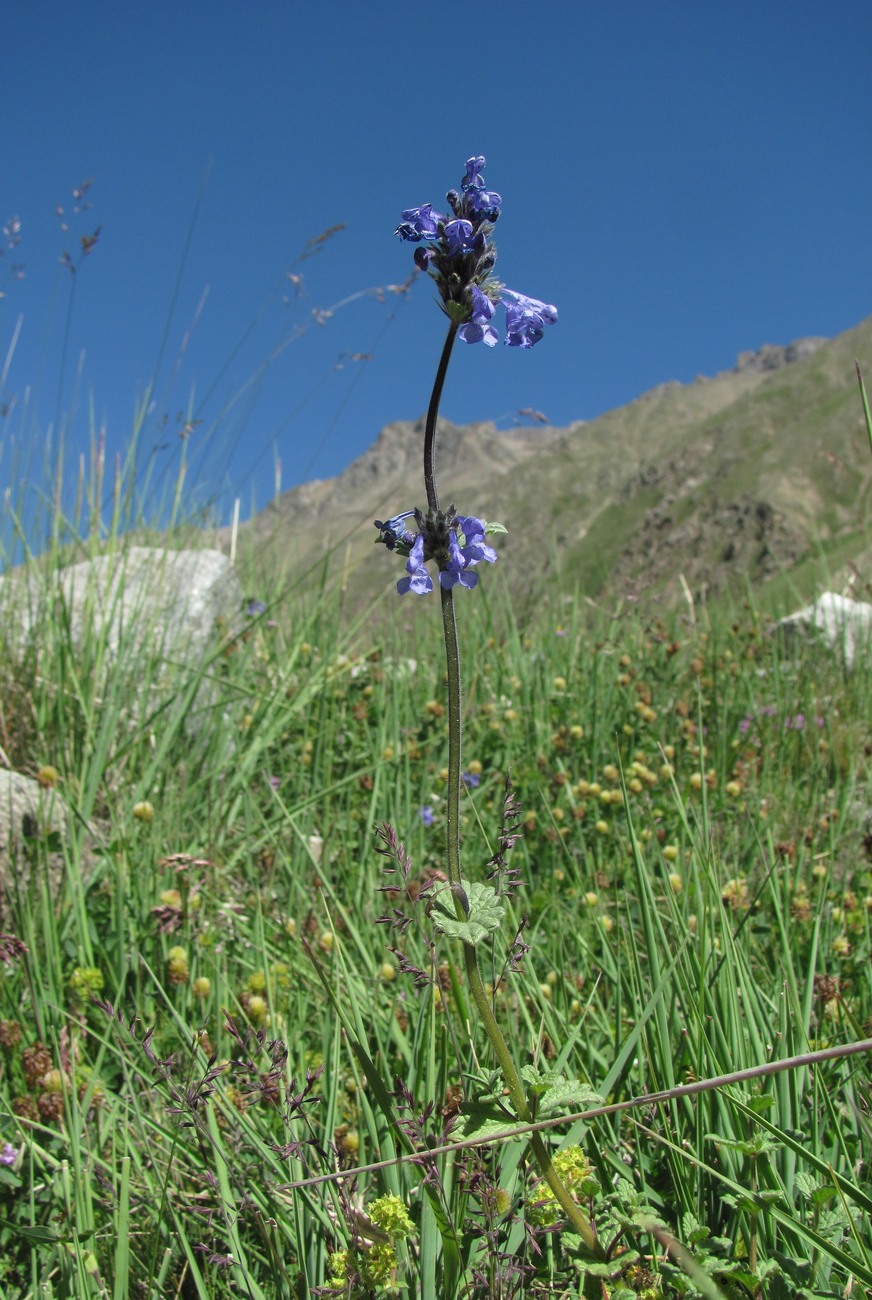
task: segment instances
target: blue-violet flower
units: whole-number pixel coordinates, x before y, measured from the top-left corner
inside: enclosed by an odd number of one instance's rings
[[[505,531],[499,524],[488,525],[478,517],[457,515],[452,510],[447,514],[441,511],[425,516],[418,511],[407,511],[386,521],[374,521],[379,533],[377,541],[407,558],[406,575],[397,582],[398,593],[426,594],[433,590],[433,581],[425,565],[435,558],[439,571],[439,581],[442,589],[449,590],[458,584],[472,590],[477,584],[478,576],[472,569],[481,562],[496,563],[497,552],[484,540],[489,527],[494,532]],[[419,530],[415,535],[405,528],[405,521],[414,516]]]
[[[506,323],[507,333],[505,341],[506,345],[530,348],[541,339],[545,325],[557,322],[557,311],[555,307],[503,287],[502,293],[514,301],[506,302]]]
[[[486,188],[482,173],[487,161],[482,154],[469,158],[459,191],[452,190],[445,196],[454,216],[439,215],[429,203],[404,210],[396,234],[402,239],[419,244],[414,253],[415,266],[429,274],[437,285],[444,311],[459,328],[459,337],[468,344],[483,342],[491,348],[499,339],[492,320],[497,302],[506,307],[506,331],[504,345],[529,349],[543,337],[544,327],[557,321],[556,307],[501,286],[493,275],[497,252],[492,240],[493,227],[501,212],[501,195]]]
[[[458,332],[460,338],[467,343],[473,343],[482,341],[488,346],[494,346],[498,340],[498,335],[496,330],[490,323],[495,311],[495,306],[491,299],[485,295],[477,285],[473,285],[471,290],[473,302],[473,308],[470,320],[461,326]]]
[[[424,563],[424,539],[423,534],[418,534],[410,552],[406,567],[409,576],[398,581],[397,588],[399,594],[404,594],[410,590],[415,594],[425,594],[433,590],[433,583]]]

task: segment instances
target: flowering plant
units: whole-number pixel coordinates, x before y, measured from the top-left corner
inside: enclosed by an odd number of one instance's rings
[[[506,309],[505,345],[529,349],[543,337],[545,326],[557,322],[556,307],[503,287],[495,276],[496,250],[491,233],[503,207],[500,194],[487,189],[482,175],[485,157],[469,157],[460,188],[446,194],[451,216],[441,214],[429,203],[403,211],[396,235],[417,245],[414,263],[434,280],[449,325],[430,401],[424,434],[424,478],[428,510],[407,510],[384,521],[375,521],[379,542],[406,560],[406,575],[397,582],[398,593],[428,594],[437,587],[427,566],[432,560],[437,568],[447,669],[448,774],[446,794],[446,871],[433,877],[448,882],[444,893],[430,902],[430,913],[436,932],[461,944],[469,994],[496,1056],[509,1102],[521,1124],[531,1124],[536,1109],[544,1105],[542,1097],[576,1097],[579,1084],[560,1075],[543,1081],[517,1068],[494,1013],[481,973],[477,950],[480,943],[501,928],[505,913],[504,859],[516,837],[504,829],[496,867],[488,884],[466,880],[461,869],[460,800],[464,785],[478,783],[462,766],[461,666],[453,597],[455,587],[476,588],[480,562],[495,563],[497,556],[485,537],[505,530],[478,517],[440,508],[435,475],[436,426],[441,395],[455,338],[492,347],[499,339],[493,320],[498,303]],[[530,1132],[530,1145],[544,1184],[592,1258],[605,1258],[594,1226],[581,1210],[538,1130]],[[380,832],[389,849],[379,850],[408,866],[391,827]],[[516,940],[509,963],[515,969],[525,947]],[[382,920],[401,927],[408,923],[401,916]]]
[[[489,524],[475,517],[439,513],[433,518],[423,516],[420,511],[408,511],[385,522],[374,521],[379,533],[377,541],[407,557],[407,576],[396,583],[399,595],[411,591],[417,594],[425,594],[433,590],[433,583],[425,563],[434,558],[437,562],[440,587],[448,591],[458,584],[471,590],[479,580],[474,567],[483,560],[493,564],[497,558],[496,551],[485,542],[485,534],[505,530],[498,524]],[[405,527],[405,520],[414,517],[420,531],[413,533]]]
[[[502,196],[486,188],[482,174],[486,161],[483,155],[468,159],[460,190],[450,190],[445,198],[453,214],[452,219],[439,213],[429,204],[404,210],[396,234],[402,239],[422,245],[414,253],[415,264],[434,279],[445,311],[451,321],[459,326],[459,337],[468,344],[481,342],[494,347],[499,337],[492,323],[496,305],[502,303],[506,310],[505,345],[531,349],[543,336],[545,325],[557,322],[557,308],[502,286],[493,274],[497,253],[491,234],[502,209]]]

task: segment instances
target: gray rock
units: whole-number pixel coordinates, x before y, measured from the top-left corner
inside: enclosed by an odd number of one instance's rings
[[[15,574],[0,580],[0,608],[4,612],[3,624],[12,642],[27,643],[44,616],[68,617],[72,644],[79,648],[86,634],[106,635],[107,648],[114,657],[120,647],[155,650],[161,654],[198,654],[211,636],[218,616],[235,623],[241,614],[242,591],[230,560],[218,551],[172,551],[135,546],[60,570],[52,590],[41,587],[31,574]]]
[[[792,636],[801,633],[819,637],[841,655],[846,666],[852,667],[858,655],[872,644],[872,605],[850,599],[833,592],[824,592],[813,604],[780,621],[778,626]]]
[[[13,890],[27,892],[31,886],[31,867],[34,860],[46,863],[50,890],[56,895],[65,867],[63,845],[69,842],[71,826],[70,814],[57,790],[43,789],[37,781],[16,772],[0,768],[0,924],[8,913],[7,901]]]
[[[172,712],[192,736],[217,706],[222,708],[219,685],[203,672],[223,630],[234,633],[241,625],[243,594],[230,559],[216,551],[172,551],[136,546],[62,569],[47,582],[31,565],[0,579],[0,640],[5,652],[37,671],[52,672],[55,640],[61,657],[73,659],[66,669],[84,682],[97,704],[111,706],[117,727],[134,726],[165,702],[171,689],[170,712],[159,715],[165,726]],[[0,920],[13,889],[30,888],[33,862],[44,864],[51,889],[56,893],[71,854],[85,876],[93,863],[93,840],[86,827],[75,821],[60,792],[19,773],[0,769]]]
[[[27,568],[0,579],[0,611],[3,639],[9,651],[22,657],[50,623],[62,638],[66,627],[73,654],[90,653],[87,671],[99,671],[101,689],[110,676],[130,677],[128,699],[131,715],[155,704],[170,664],[198,671],[215,643],[219,624],[231,632],[238,630],[242,615],[243,594],[231,561],[217,550],[175,551],[135,546],[60,570],[49,584]],[[200,691],[195,715],[210,704],[207,695]]]

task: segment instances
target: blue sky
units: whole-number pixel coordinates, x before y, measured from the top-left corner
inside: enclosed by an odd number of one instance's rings
[[[866,0],[707,0],[551,0],[415,7],[381,0],[241,4],[11,0],[3,14],[0,220],[20,216],[22,243],[0,260],[0,371],[2,375],[0,486],[20,500],[44,487],[61,440],[68,474],[96,429],[104,428],[109,457],[129,446],[138,402],[151,395],[138,446],[138,476],[157,493],[175,478],[185,418],[199,420],[187,440],[189,501],[210,505],[225,522],[236,495],[245,514],[271,497],[277,456],[284,486],[337,473],[368,447],[384,424],[423,413],[445,329],[427,281],[383,302],[365,291],[405,280],[413,248],[392,237],[403,208],[431,201],[439,208],[472,153],[487,155],[486,181],[504,197],[496,234],[503,282],[558,306],[560,322],[533,351],[462,346],[451,365],[442,414],[455,421],[494,419],[506,427],[527,407],[562,425],[625,403],[657,383],[727,369],[741,349],[848,329],[871,312],[872,9]],[[72,190],[90,177],[89,210],[73,213]],[[340,223],[345,226],[302,262],[308,241]],[[99,242],[79,263],[80,240],[100,226]],[[312,313],[350,299],[321,325]],[[79,266],[74,275],[57,260],[66,249]]]

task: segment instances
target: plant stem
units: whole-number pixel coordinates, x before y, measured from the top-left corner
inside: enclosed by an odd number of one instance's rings
[[[460,828],[460,800],[462,784],[462,772],[461,665],[453,593],[440,588],[444,639],[446,651],[447,681],[448,773],[446,808],[446,853],[449,882],[454,895],[456,911],[460,919],[465,919],[468,912],[461,877]]]
[[[462,788],[461,660],[452,590],[440,589],[447,672],[448,769],[446,827],[446,853],[449,882],[459,919],[465,919],[470,911],[462,881],[460,838],[460,800]],[[472,999],[501,1069],[513,1108],[520,1122],[531,1123],[533,1119],[521,1078],[490,1004],[480,970],[475,946],[464,942],[464,957],[468,986]],[[538,1132],[531,1135],[530,1144],[540,1172],[574,1229],[594,1256],[604,1257],[594,1226],[580,1210],[554,1167],[548,1148]],[[432,512],[439,510],[435,473],[435,436],[438,411],[457,326],[452,324],[449,328],[438,367],[425,428],[424,471],[428,505]]]
[[[474,945],[464,943],[465,965],[470,992],[503,1074],[511,1102],[521,1123],[531,1123],[533,1119],[523,1088],[523,1084],[504,1037],[493,1013],[481,975]],[[540,1172],[575,1230],[595,1257],[603,1258],[604,1254],[593,1225],[578,1207],[553,1165],[550,1153],[539,1132],[530,1134],[530,1144]]]
[[[439,509],[435,473],[435,438],[438,413],[444,383],[458,326],[452,322],[449,328],[442,351],[432,392],[425,427],[424,460],[424,471],[425,487],[429,509],[435,513]]]

